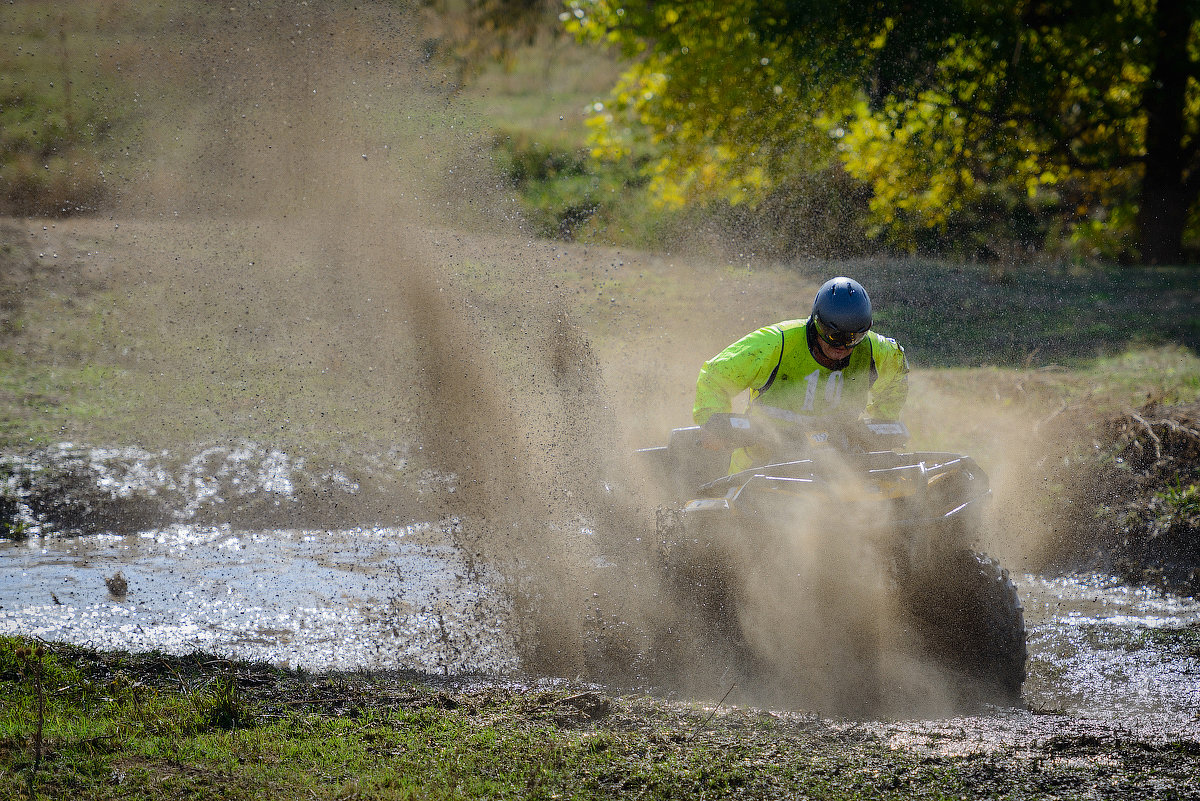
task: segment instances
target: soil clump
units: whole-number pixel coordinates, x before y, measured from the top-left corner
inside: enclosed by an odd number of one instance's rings
[[[1151,402],[1140,408],[1113,415],[1095,425],[1095,437],[1088,452],[1076,457],[1058,505],[1066,522],[1065,549],[1062,562],[1110,573],[1133,585],[1149,585],[1182,595],[1200,597],[1200,432],[1200,403],[1169,405]]]

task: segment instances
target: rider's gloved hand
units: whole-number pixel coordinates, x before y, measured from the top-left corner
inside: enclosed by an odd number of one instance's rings
[[[851,448],[858,450],[871,450],[870,446],[872,441],[872,435],[869,428],[870,418],[864,417],[860,417],[848,422],[845,428],[848,444]]]
[[[724,415],[714,414],[707,419],[700,427],[700,443],[703,448],[714,451],[728,450],[727,433],[729,425],[728,417]]]

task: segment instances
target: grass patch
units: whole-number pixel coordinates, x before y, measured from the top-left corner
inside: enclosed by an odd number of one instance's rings
[[[228,212],[231,183],[254,169],[242,161],[244,150],[277,149],[298,118],[281,121],[266,113],[281,103],[297,109],[304,100],[267,81],[255,103],[236,96],[236,89],[263,76],[259,68],[248,77],[237,75],[236,54],[248,60],[281,58],[290,48],[320,40],[320,52],[329,52],[328,29],[337,29],[341,44],[368,64],[395,58],[402,47],[376,34],[407,14],[388,3],[361,4],[330,2],[314,5],[293,16],[291,4],[269,0],[247,8],[181,0],[156,3],[18,0],[6,4],[0,27],[5,46],[0,54],[0,214],[55,217],[121,211],[165,200],[180,209]],[[337,98],[358,113],[362,130],[388,137],[396,152],[409,156],[427,122],[397,115],[385,98],[394,88],[390,80],[366,82],[347,79]],[[184,179],[181,174],[196,162],[205,169]],[[262,199],[261,191],[251,190],[252,199]],[[278,211],[285,199],[273,199]]]
[[[839,263],[851,275],[865,275],[876,313],[876,327],[904,343],[913,343],[913,357],[920,366],[986,366],[1040,367],[1048,364],[1085,365],[1098,357],[1115,357],[1127,350],[1176,344],[1200,353],[1200,286],[1195,268],[1142,268],[1013,266],[1003,270],[985,265],[907,260]]]
[[[1137,634],[1136,641],[1136,647],[1154,647],[1184,658],[1200,659],[1200,626],[1194,625],[1185,627],[1160,627],[1140,629]]]
[[[534,133],[499,133],[494,140],[495,163],[512,187],[519,193],[526,217],[535,232],[543,238],[589,242],[650,241],[650,232],[670,216],[659,213],[628,215],[626,193],[643,188],[647,180],[633,169],[598,170],[585,148],[544,141]]]
[[[115,189],[128,175],[124,161],[138,149],[138,128],[146,92],[155,82],[143,71],[153,59],[152,42],[170,29],[166,21],[175,9],[127,3],[58,2],[50,4],[25,0],[7,4],[0,26],[5,46],[0,54],[0,200],[0,210],[8,214],[58,216],[95,211],[111,201]]]
[[[1178,789],[1194,788],[1189,748],[1158,748],[1151,753],[1134,741],[1111,741],[1104,760],[1076,758],[1095,754],[1095,742],[1055,741],[1054,764],[1032,764],[1025,751],[945,756],[893,748],[862,728],[835,724],[810,716],[678,704],[641,696],[611,697],[594,688],[563,685],[528,688],[483,678],[452,683],[416,676],[373,673],[311,675],[204,655],[127,654],[46,643],[41,657],[17,656],[40,644],[0,637],[0,792],[6,797],[148,799],[218,795],[224,798],[573,798],[773,798],[798,795],[834,799],[931,797],[1055,797],[1055,790],[1098,782],[1129,788],[1151,776]],[[35,763],[32,740],[41,714],[41,761]]]
[[[397,328],[353,330],[350,320],[362,317],[352,293],[339,300],[321,262],[296,263],[267,259],[259,270],[243,270],[240,265],[261,257],[228,254],[223,246],[158,252],[153,243],[144,247],[138,237],[190,240],[204,233],[185,226],[168,229],[127,224],[87,240],[86,250],[68,244],[52,269],[25,247],[0,255],[0,270],[12,278],[19,301],[10,305],[0,341],[0,440],[9,447],[32,447],[60,441],[135,444],[153,448],[244,438],[295,448],[296,452],[337,449],[373,436],[384,441],[403,416],[405,397],[379,397],[378,382],[395,382],[408,346]],[[362,346],[378,338],[389,342],[384,360],[378,348]],[[8,231],[17,242],[30,235],[13,225]],[[289,293],[291,285],[299,288],[284,302],[276,288]]]
[[[677,239],[687,215],[655,207],[645,190],[650,180],[643,170],[654,151],[652,145],[642,144],[632,158],[618,163],[602,164],[591,158],[586,121],[596,103],[605,98],[623,67],[613,55],[579,44],[555,30],[545,32],[535,44],[515,49],[504,61],[491,64],[466,84],[463,100],[474,111],[479,135],[490,140],[492,162],[518,197],[526,220],[537,235],[558,240],[651,247]]]
[[[1200,515],[1200,487],[1195,483],[1189,483],[1185,485],[1177,473],[1173,482],[1153,497],[1162,503],[1168,515],[1172,520],[1193,517]]]

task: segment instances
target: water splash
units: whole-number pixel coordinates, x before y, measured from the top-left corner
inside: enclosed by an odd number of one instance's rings
[[[226,526],[173,525],[132,536],[105,535],[82,538],[35,537],[23,542],[0,542],[0,557],[9,568],[0,579],[0,634],[31,636],[98,647],[183,653],[200,650],[308,669],[398,668],[437,673],[510,673],[519,667],[508,601],[493,575],[468,562],[453,542],[454,521],[398,527],[364,527],[339,530],[239,530]],[[128,580],[127,595],[114,599],[104,581],[118,569]]]

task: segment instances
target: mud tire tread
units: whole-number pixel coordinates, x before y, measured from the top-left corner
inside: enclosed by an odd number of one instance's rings
[[[1026,674],[1027,647],[1024,613],[1015,584],[1007,571],[995,560],[983,554],[964,550],[951,555],[943,563],[940,579],[920,581],[908,591],[908,601],[927,649],[948,669],[964,680],[964,684],[990,700],[1007,704],[1018,704]]]

